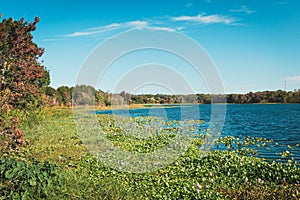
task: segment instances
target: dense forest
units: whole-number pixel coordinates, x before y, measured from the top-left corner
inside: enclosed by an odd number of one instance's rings
[[[136,95],[127,93],[124,91],[118,94],[115,94],[98,90],[91,86],[82,85],[80,86],[72,87],[62,86],[56,89],[48,86],[45,90],[44,98],[48,105],[57,105],[72,106],[72,96],[73,94],[73,99],[76,105],[82,105],[89,104],[87,96],[94,96],[93,102],[98,106],[104,106],[128,104],[165,104],[188,103],[196,103],[209,104],[213,101],[215,102],[224,102],[238,104],[263,103],[300,103],[300,89],[293,91],[285,91],[281,90],[273,91],[251,92],[244,94],[227,94],[225,98],[222,99],[222,95],[215,95],[215,96],[208,94],[175,95],[161,94],[140,94]],[[221,99],[220,101],[217,99]]]

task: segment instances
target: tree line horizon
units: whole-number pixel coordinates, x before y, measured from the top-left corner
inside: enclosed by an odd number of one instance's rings
[[[96,90],[93,86],[87,85],[78,85],[74,87],[61,86],[56,89],[49,86],[46,87],[44,97],[48,105],[55,106],[72,106],[72,102],[78,105],[88,105],[105,106],[131,104],[171,104],[190,103],[211,104],[212,102],[217,103],[249,104],[262,103],[300,103],[300,89],[292,91],[277,90],[275,91],[264,91],[250,92],[243,94],[207,94],[203,93],[191,94],[177,94],[179,95],[171,94],[131,94],[124,91],[119,93],[105,92],[100,89]]]

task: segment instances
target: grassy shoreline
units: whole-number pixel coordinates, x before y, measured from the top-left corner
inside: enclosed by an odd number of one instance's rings
[[[76,131],[71,108],[46,108],[34,124],[22,123],[22,128],[29,144],[26,148],[19,150],[18,156],[32,164],[28,166],[37,166],[29,161],[33,158],[40,163],[48,162],[58,167],[56,173],[60,174],[61,180],[49,188],[44,198],[49,199],[235,199],[299,199],[300,168],[295,165],[272,162],[267,162],[255,157],[243,156],[236,152],[228,151],[211,151],[205,156],[201,156],[198,146],[203,141],[197,138],[188,149],[179,159],[156,171],[145,173],[132,173],[121,171],[108,167],[88,153]],[[121,131],[116,125],[111,125],[112,119],[111,115],[100,115],[99,121],[107,132],[106,136],[117,146],[127,151],[151,152],[162,145],[172,137],[172,130],[166,129],[164,133],[160,138],[142,139],[132,137]],[[1,178],[0,187],[11,183],[11,179],[5,179]],[[25,181],[20,177],[13,177],[19,184]],[[19,187],[16,185],[8,185],[7,191],[10,187]],[[32,197],[39,199],[36,195]],[[15,157],[14,159],[21,160]]]

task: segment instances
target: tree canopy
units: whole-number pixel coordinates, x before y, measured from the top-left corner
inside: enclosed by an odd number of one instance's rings
[[[44,49],[39,47],[33,40],[32,31],[36,30],[36,26],[39,21],[37,16],[33,22],[26,22],[23,18],[19,20],[14,20],[13,18],[3,19],[0,23],[0,150],[17,146],[20,144],[25,144],[23,133],[18,127],[18,117],[13,114],[9,114],[12,109],[20,109],[24,110],[37,107],[41,105],[42,95],[50,81],[49,73],[38,59],[44,54]]]
[[[44,54],[44,49],[39,47],[33,41],[32,31],[36,30],[36,24],[40,21],[37,16],[32,23],[25,22],[23,18],[19,20],[15,20],[11,18],[2,20],[0,24],[0,71],[1,109],[4,106],[11,109],[16,108],[21,108],[23,109],[37,102],[37,99],[40,95],[40,88],[50,83],[49,82],[49,73],[47,79],[47,72],[39,60],[39,58]]]

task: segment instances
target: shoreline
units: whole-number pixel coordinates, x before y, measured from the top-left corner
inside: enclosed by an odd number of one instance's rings
[[[300,104],[300,103],[215,103],[211,104],[197,103],[185,103],[181,104],[135,104],[120,106],[109,106],[101,107],[95,106],[94,108],[97,110],[114,110],[129,109],[133,109],[152,108],[171,108],[183,106],[200,105],[224,105],[222,104],[231,105],[289,105]]]
[[[133,104],[129,105],[113,106],[90,106],[92,109],[97,110],[119,110],[134,109],[153,108],[171,108],[183,106],[200,105],[211,105],[213,104],[195,103],[184,103],[180,104]],[[222,104],[231,105],[291,105],[300,104],[300,103],[212,103],[215,105],[224,105]],[[70,109],[74,106],[45,106],[47,107],[51,107],[55,109],[65,109],[70,108]],[[85,107],[84,105],[81,107]]]

